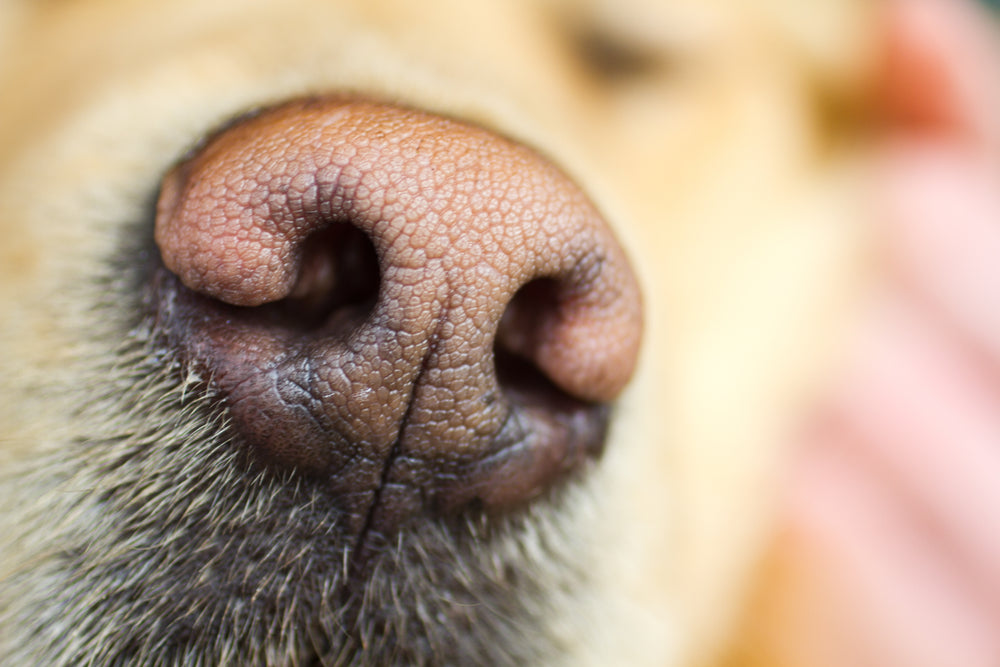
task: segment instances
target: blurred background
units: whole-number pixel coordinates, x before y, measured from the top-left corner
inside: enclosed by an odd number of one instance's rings
[[[883,265],[833,389],[802,436],[788,470],[780,522],[729,667],[995,667],[1000,664],[1000,23],[969,0],[888,0],[887,59],[878,80],[877,97],[886,118],[885,137],[876,142],[879,166],[874,179]],[[982,0],[995,11],[999,0]]]

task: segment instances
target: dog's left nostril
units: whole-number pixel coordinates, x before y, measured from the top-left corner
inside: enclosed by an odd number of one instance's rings
[[[359,309],[368,314],[374,306],[379,292],[380,278],[377,255],[370,239],[360,230],[346,222],[335,222],[315,233],[303,242],[298,272],[288,294],[284,298],[259,307],[275,325],[307,332],[322,329],[335,330],[338,319]]]
[[[606,406],[624,387],[634,367],[641,327],[638,289],[622,250],[592,205],[564,175],[530,150],[475,127],[392,106],[337,99],[313,99],[289,103],[250,117],[217,134],[163,179],[155,234],[164,265],[153,274],[153,303],[164,337],[188,363],[202,368],[224,401],[236,440],[264,465],[292,468],[327,488],[343,510],[347,532],[386,532],[417,512],[448,513],[472,506],[495,510],[527,501],[602,449],[608,414]]]

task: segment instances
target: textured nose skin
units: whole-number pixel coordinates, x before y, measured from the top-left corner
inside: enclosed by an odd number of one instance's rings
[[[184,359],[202,369],[224,402],[236,440],[266,465],[291,468],[327,488],[344,510],[346,531],[387,531],[418,512],[447,513],[467,507],[504,508],[531,499],[602,448],[608,403],[625,387],[635,364],[641,329],[640,296],[626,258],[604,221],[577,186],[531,150],[476,127],[380,103],[320,98],[292,102],[243,119],[215,135],[163,180],[154,234],[166,269],[157,278],[159,318]]]

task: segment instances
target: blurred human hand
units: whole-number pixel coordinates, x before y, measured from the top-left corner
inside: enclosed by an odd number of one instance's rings
[[[809,431],[791,474],[784,510],[785,543],[799,582],[785,606],[797,619],[778,641],[781,663],[814,667],[995,667],[1000,664],[1000,36],[985,10],[964,0],[889,0],[886,5],[887,60],[882,88],[889,126],[878,187],[886,268],[855,333],[847,361]]]

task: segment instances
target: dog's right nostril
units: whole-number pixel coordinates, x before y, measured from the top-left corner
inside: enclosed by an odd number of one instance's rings
[[[634,365],[641,331],[639,292],[621,249],[592,205],[568,179],[532,151],[475,127],[396,107],[335,98],[293,102],[248,118],[217,135],[165,179],[158,208],[156,238],[167,269],[156,275],[158,315],[167,336],[189,362],[205,368],[226,403],[236,438],[266,464],[290,467],[321,481],[343,507],[348,531],[386,531],[417,511],[448,512],[472,505],[495,509],[525,502],[602,448],[608,402],[625,386]]]

